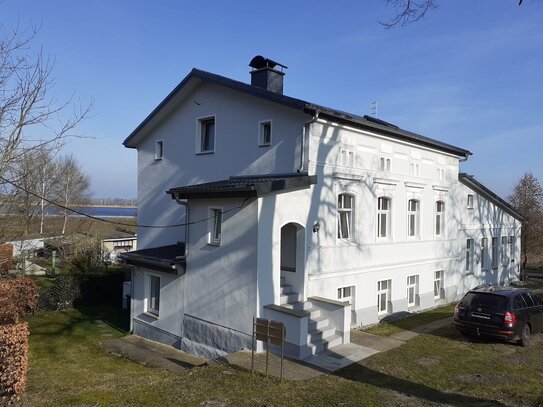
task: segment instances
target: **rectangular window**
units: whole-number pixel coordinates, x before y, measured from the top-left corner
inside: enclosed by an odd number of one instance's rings
[[[509,260],[508,254],[507,251],[508,248],[507,243],[507,236],[501,236],[501,245],[502,261],[502,265],[504,266],[508,266]]]
[[[338,239],[352,239],[352,231],[353,203],[354,199],[351,195],[345,194],[340,194],[338,197]]]
[[[466,252],[465,261],[466,259],[465,265],[465,269],[468,274],[472,271],[473,251],[473,239],[467,239],[466,242]]]
[[[493,269],[498,267],[498,237],[492,237],[491,243],[492,247],[492,251],[491,266]]]
[[[259,127],[259,145],[262,146],[271,146],[272,126],[271,121],[263,121],[265,122],[260,122]]]
[[[390,294],[391,284],[391,280],[384,280],[382,281],[378,281],[377,306],[378,304],[378,314],[383,314],[388,313],[389,308]]]
[[[160,277],[153,275],[149,275],[149,288],[147,306],[147,311],[158,316],[159,312],[160,304]]]
[[[442,236],[444,232],[444,214],[445,206],[444,202],[440,201],[439,201],[437,202],[436,203],[435,224],[435,235],[438,236]]]
[[[201,119],[199,121],[200,128],[199,135],[199,153],[209,153],[214,152],[215,140],[215,118],[211,118]]]
[[[469,209],[473,209],[474,197],[472,194],[468,194],[467,197],[467,208]]]
[[[390,236],[390,199],[383,197],[379,197],[378,200],[377,228],[378,238],[386,238]]]
[[[443,270],[439,270],[434,272],[434,298],[437,299],[444,298],[444,272]]]
[[[344,166],[353,167],[354,167],[354,151],[345,149],[342,149],[340,153],[340,165]]]
[[[407,276],[407,291],[408,307],[416,306],[418,301],[418,294],[419,276],[417,275]]]
[[[380,171],[386,172],[390,172],[391,170],[391,159],[386,157],[381,157],[380,160]]]
[[[513,262],[514,258],[515,260],[514,243],[514,236],[509,236],[509,254],[510,262]]]
[[[488,262],[488,239],[486,238],[482,238],[481,241],[481,269],[483,270],[487,270],[489,265]]]
[[[411,162],[410,165],[410,174],[408,175],[418,177],[420,174],[420,164],[418,163]]]
[[[408,237],[415,237],[415,238],[419,237],[420,211],[420,205],[419,201],[412,199],[408,201]]]
[[[161,139],[160,141],[156,141],[155,146],[155,160],[159,160],[163,159],[164,151],[164,143]]]
[[[346,287],[338,288],[338,300],[347,300],[351,299],[352,295],[354,291],[354,286],[350,286]]]
[[[222,210],[217,208],[211,208],[210,211],[210,225],[209,240],[209,244],[220,245],[221,241],[222,217]]]

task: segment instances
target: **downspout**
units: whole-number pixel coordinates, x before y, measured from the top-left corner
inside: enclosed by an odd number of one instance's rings
[[[461,157],[459,160],[459,162],[466,162],[468,160],[470,153],[466,153],[465,156]]]
[[[305,151],[306,145],[306,139],[308,132],[306,128],[317,121],[319,117],[319,111],[317,108],[314,115],[312,119],[304,123],[302,129],[301,149],[300,160],[300,166],[298,170],[296,171],[299,173],[304,172]]]
[[[189,208],[188,201],[186,200],[179,199],[176,195],[175,200],[179,205],[181,205],[185,207],[185,240],[184,255],[179,257],[181,259],[186,259],[188,256],[188,249],[189,241],[188,243],[189,235]]]

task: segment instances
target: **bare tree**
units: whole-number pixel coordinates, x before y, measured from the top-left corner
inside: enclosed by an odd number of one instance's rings
[[[520,179],[513,188],[513,192],[508,198],[509,202],[520,214],[526,218],[526,222],[523,225],[522,236],[521,240],[523,260],[522,261],[522,271],[524,275],[529,256],[539,251],[543,244],[543,189],[539,181],[531,172],[526,172]]]
[[[416,22],[424,18],[427,13],[437,8],[438,4],[438,0],[384,0],[387,6],[391,6],[395,13],[395,16],[389,20],[384,22],[379,23],[388,29],[398,26],[403,27],[411,23]],[[518,6],[522,4],[523,0],[519,0]]]
[[[51,96],[51,91],[53,83],[52,74],[52,63],[41,51],[34,55],[30,55],[29,50],[30,43],[34,40],[37,32],[34,28],[24,31],[17,28],[13,31],[5,33],[0,25],[0,177],[4,178],[9,175],[12,167],[25,154],[30,150],[42,146],[59,146],[67,136],[73,136],[70,132],[84,119],[88,116],[92,103],[85,107],[80,104],[73,104],[71,100],[60,103]],[[69,106],[73,106],[73,112],[67,113]]]
[[[62,234],[65,234],[69,212],[68,208],[79,205],[88,198],[90,183],[88,177],[83,171],[73,156],[70,155],[65,157],[58,164],[60,176],[58,182],[60,193],[59,203],[65,208],[62,211],[64,219],[63,222]]]

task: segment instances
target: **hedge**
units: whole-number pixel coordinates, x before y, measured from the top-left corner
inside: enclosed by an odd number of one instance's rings
[[[29,333],[27,323],[19,323],[20,319],[34,311],[37,303],[37,291],[35,283],[27,278],[9,278],[0,280],[0,403],[9,405],[14,404],[20,397],[25,388],[28,365],[28,337]]]

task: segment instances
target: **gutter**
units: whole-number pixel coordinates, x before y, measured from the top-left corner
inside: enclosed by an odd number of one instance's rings
[[[309,127],[309,126],[317,121],[319,117],[319,109],[315,109],[315,111],[314,115],[311,120],[308,121],[303,124],[302,131],[301,147],[300,162],[300,166],[298,170],[296,171],[299,173],[304,172],[305,151],[306,145],[306,138],[309,131],[305,129]]]
[[[190,221],[189,220],[189,207],[188,202],[189,201],[180,199],[177,197],[175,197],[175,201],[180,205],[184,206],[185,208],[185,236],[184,255],[176,257],[176,260],[185,260],[187,259],[189,250],[188,249],[189,243],[188,238],[189,240],[189,225]]]

